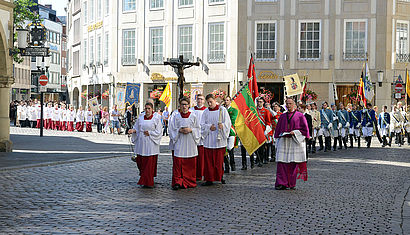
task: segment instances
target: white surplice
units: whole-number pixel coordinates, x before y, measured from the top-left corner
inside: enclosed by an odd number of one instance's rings
[[[191,107],[189,110],[189,111],[194,113],[197,117],[198,118],[198,122],[201,123],[203,112],[204,114],[205,109],[203,110],[195,110],[195,107]],[[200,132],[201,137],[199,143],[198,141],[198,146],[202,146],[203,144],[203,140],[202,135]]]
[[[74,121],[76,114],[75,110],[67,110],[67,121],[70,122],[74,122]]]
[[[137,132],[132,134],[132,141],[135,145],[135,154],[143,156],[147,156],[158,155],[160,152],[160,143],[162,136],[162,126],[161,117],[158,115],[153,115],[152,119],[148,120],[144,120],[144,115],[140,115],[140,116],[134,124],[133,128]],[[149,136],[144,135],[144,131],[148,131]]]
[[[85,114],[85,120],[86,122],[90,122],[90,124],[93,120],[93,115],[92,111],[86,111]]]
[[[200,139],[200,124],[197,116],[191,111],[188,118],[183,118],[180,113],[175,114],[172,121],[169,126],[169,135],[172,140],[174,144],[174,156],[176,157],[187,158],[194,157],[198,155],[198,150],[197,145]],[[188,127],[192,129],[192,133],[184,134],[179,132],[180,128],[184,127]]]
[[[170,137],[169,146],[169,150],[174,150],[175,146],[174,140],[171,137],[172,134],[170,132],[171,126],[176,124],[172,124],[174,123],[176,114],[180,113],[179,112],[177,109],[173,111],[172,111],[168,120],[168,128]]]
[[[60,121],[60,109],[56,108],[58,109],[53,108],[52,119],[52,121]]]
[[[227,146],[227,140],[229,135],[231,124],[230,117],[225,107],[219,106],[219,109],[214,111],[210,111],[208,107],[204,112],[202,116],[201,125],[201,134],[203,139],[203,143],[205,148],[213,149],[222,148]],[[211,131],[210,128],[212,124],[216,127],[216,131]],[[223,124],[223,128],[221,131],[218,127],[219,122]],[[219,133],[219,138],[217,137]]]

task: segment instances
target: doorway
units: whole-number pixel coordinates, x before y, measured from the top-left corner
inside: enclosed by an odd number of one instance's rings
[[[284,98],[284,83],[274,83],[258,82],[259,93],[260,91],[260,94],[263,90],[264,89],[268,90],[272,93],[273,97],[271,101],[270,100],[271,105],[273,102],[278,102],[279,104],[283,104]]]

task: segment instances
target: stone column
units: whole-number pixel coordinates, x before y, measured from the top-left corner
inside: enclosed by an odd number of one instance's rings
[[[11,83],[5,83],[7,84],[0,83],[0,152],[11,152],[12,150],[12,143],[10,140],[10,130],[9,107],[9,103],[10,105],[9,97],[11,86],[10,88]],[[10,77],[8,77],[4,75],[0,74],[0,80],[3,81],[10,81],[13,79]]]

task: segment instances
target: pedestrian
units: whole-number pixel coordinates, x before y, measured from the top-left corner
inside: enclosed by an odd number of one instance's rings
[[[10,102],[9,112],[10,122],[12,122],[15,127],[16,125],[16,117],[17,109],[14,101]]]
[[[84,128],[84,126],[85,116],[84,111],[82,106],[79,106],[79,108],[76,113],[76,130],[79,132],[83,132]]]
[[[132,106],[128,106],[127,109],[126,113],[125,113],[126,129],[125,133],[128,133],[129,130],[132,129],[133,115],[131,114],[133,114],[132,110]]]
[[[273,113],[272,128],[273,134],[275,130],[280,116],[282,114],[280,105],[278,102],[274,102],[273,105]],[[273,137],[271,153],[271,158],[270,162],[275,162],[276,160],[275,155],[276,157],[276,145],[275,140]]]
[[[121,133],[119,121],[119,118],[120,114],[118,110],[117,109],[117,105],[115,105],[114,104],[113,109],[111,112],[112,124],[111,129],[111,133],[114,134],[114,128],[118,129],[117,130],[117,134],[120,135]]]
[[[98,107],[98,110],[95,115],[95,119],[97,126],[97,132],[100,133],[102,132],[102,122],[101,124],[102,116],[102,109],[100,104]]]
[[[387,136],[389,135],[390,121],[390,115],[388,111],[388,107],[387,106],[383,106],[382,112],[379,114],[378,121],[378,125],[380,130],[380,134],[382,137],[382,147],[385,147],[387,144]]]
[[[275,133],[275,137],[277,140],[277,155],[276,153],[277,171],[276,176],[275,189],[279,190],[290,189],[295,189],[297,179],[302,179],[306,182],[308,175],[307,176],[306,155],[306,138],[310,138],[308,126],[306,119],[303,114],[297,111],[295,101],[291,98],[287,98],[286,101],[287,112],[281,115],[278,122]]]
[[[31,128],[35,128],[37,124],[37,114],[35,104],[32,102],[31,101],[28,109],[30,125]]]
[[[55,130],[59,130],[60,128],[60,112],[57,102],[54,106],[52,114],[52,129]]]
[[[135,145],[135,150],[137,166],[140,172],[140,178],[137,185],[150,188],[154,187],[154,178],[157,174],[157,163],[158,155],[160,152],[160,143],[162,135],[162,126],[161,121],[159,117],[153,114],[153,107],[152,103],[145,103],[145,115],[141,115],[136,121],[133,128],[127,133],[132,134],[132,141]]]
[[[93,116],[93,112],[91,111],[91,107],[89,106],[87,111],[85,113],[86,128],[86,132],[92,132]]]
[[[168,107],[166,106],[165,105],[164,110],[162,114],[162,116],[164,127],[163,136],[168,136],[168,124],[169,116]]]
[[[200,124],[197,116],[189,110],[189,106],[190,102],[188,98],[184,97],[179,100],[180,106],[180,112],[173,116],[172,124],[170,124],[169,131],[170,137],[174,143],[172,179],[172,187],[175,191],[181,188],[189,188],[196,187],[196,161],[198,153],[197,145],[200,139]]]
[[[60,120],[60,125],[61,131],[66,131],[67,129],[67,113],[66,106],[63,102],[61,105]]]
[[[201,137],[197,145],[198,153],[196,169],[196,176],[197,180],[202,180],[202,179],[204,175],[204,153],[203,138],[201,133]],[[192,108],[189,110],[197,116],[199,124],[200,122],[201,124],[202,116],[206,108],[204,104],[205,104],[205,98],[203,94],[198,94],[196,97],[196,105]]]
[[[220,181],[224,185],[223,174],[224,173],[223,166],[224,156],[226,149],[231,123],[227,110],[223,107],[217,104],[213,94],[209,94],[205,97],[208,104],[208,109],[205,110],[202,116],[201,123],[201,132],[204,143],[204,179],[206,182],[202,185],[207,186],[212,185],[214,181]]]
[[[407,113],[406,111],[404,118],[405,116],[404,124],[404,128],[406,133],[408,145],[410,145],[410,106],[407,106]]]
[[[273,118],[271,113],[265,108],[264,107],[265,101],[262,97],[258,97],[260,98],[257,98],[257,109],[258,115],[263,124],[262,126],[264,131],[264,134],[267,140],[272,130],[271,125],[271,121]],[[269,156],[267,153],[267,143],[264,143],[264,144],[260,146],[258,150],[256,151],[257,161],[258,167],[262,167],[262,163],[267,164],[269,160]]]
[[[401,147],[402,143],[402,139],[401,141],[402,135],[401,136],[402,131],[403,123],[404,120],[399,107],[398,105],[394,106],[394,111],[391,115],[391,124],[393,132],[396,138],[396,141],[399,147]],[[392,137],[391,138],[392,140]]]
[[[345,108],[343,102],[339,103],[339,109],[337,114],[339,119],[340,132],[339,139],[339,149],[342,149],[342,142],[344,147],[346,150],[347,148],[347,139],[349,132],[350,123],[349,122],[349,113]]]
[[[374,123],[376,123],[376,114],[373,108],[371,103],[367,103],[366,106],[366,108],[368,108],[363,110],[362,132],[365,139],[367,143],[367,148],[370,148],[372,138],[374,127]]]
[[[332,118],[332,131],[331,136],[333,136],[333,151],[336,151],[337,145],[338,140],[340,135],[340,131],[342,127],[339,121],[338,112],[335,104],[331,104]]]
[[[47,108],[45,110],[46,116],[45,114],[46,124],[46,129],[52,129],[52,123],[53,111],[54,113],[53,109],[52,102],[50,102],[47,104]]]
[[[108,111],[108,107],[106,106],[105,106],[102,111],[102,119],[101,123],[102,123],[104,130],[103,128],[103,133],[108,133],[108,131],[110,116]]]

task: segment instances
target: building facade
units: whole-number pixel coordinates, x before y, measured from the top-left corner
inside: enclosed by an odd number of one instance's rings
[[[255,0],[230,1],[226,0],[145,0],[141,1],[127,0],[116,1],[96,0],[70,0],[68,6],[68,39],[69,57],[68,84],[71,101],[76,105],[86,105],[87,99],[97,96],[104,106],[111,106],[115,97],[115,88],[128,82],[141,83],[140,108],[150,96],[152,91],[164,89],[165,85],[170,81],[173,94],[177,93],[176,75],[173,69],[162,64],[164,60],[182,55],[192,61],[200,61],[200,66],[185,70],[187,89],[191,86],[200,84],[205,94],[219,88],[231,94],[247,80],[247,72],[251,51],[255,57],[256,72],[260,90],[270,90],[273,94],[273,100],[282,102],[284,97],[283,75],[297,73],[308,78],[308,88],[318,94],[318,102],[323,101],[350,103],[357,89],[363,66],[367,62],[375,93],[372,101],[377,105],[389,105],[403,99],[403,94],[396,96],[394,88],[399,76],[404,79],[406,66],[409,61],[409,43],[408,36],[410,16],[410,1],[406,0]],[[176,107],[176,96],[173,96],[172,108]]]
[[[31,96],[31,58],[29,57],[23,57],[23,61],[24,62],[20,63],[13,62],[13,75],[15,83],[12,86],[10,95],[10,99],[13,100],[29,100]]]
[[[140,108],[147,100],[153,90],[163,90],[169,81],[174,94],[177,94],[177,75],[171,67],[162,65],[167,58],[176,58],[181,55],[193,62],[199,61],[201,66],[189,68],[185,71],[186,87],[189,91],[191,84],[202,86],[204,94],[220,88],[226,91],[233,89],[234,83],[237,79],[237,50],[238,8],[237,1],[219,1],[215,0],[199,1],[188,0],[156,1],[151,0],[137,1],[130,0],[114,1],[93,0],[81,1],[71,0],[68,6],[68,21],[69,73],[68,84],[73,104],[77,105],[86,105],[86,99],[97,95],[110,93],[109,97],[99,98],[104,106],[112,106],[114,97],[114,87],[124,85],[128,82],[141,84],[140,93]],[[176,96],[174,95],[171,106],[176,107]],[[162,103],[156,102],[157,107],[163,107]]]

